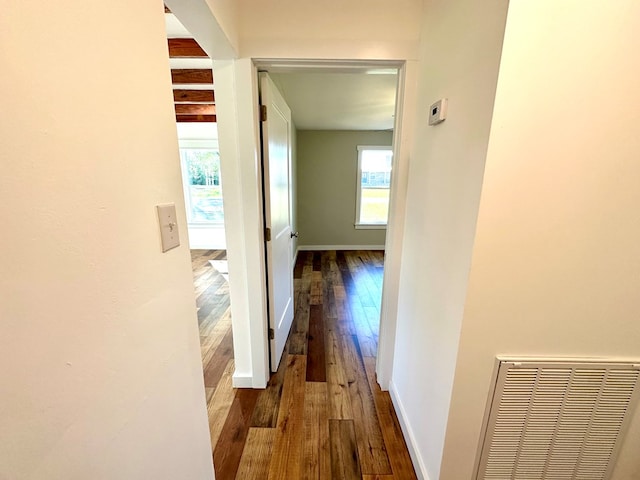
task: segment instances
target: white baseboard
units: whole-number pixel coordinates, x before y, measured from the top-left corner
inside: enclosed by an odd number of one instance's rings
[[[308,251],[331,250],[384,250],[386,246],[382,245],[300,245],[298,247],[298,251]]]
[[[418,479],[423,480],[429,480],[425,466],[421,456],[418,452],[416,446],[415,437],[409,424],[406,420],[406,412],[399,398],[395,385],[392,380],[389,383],[389,392],[393,404],[403,433],[406,441],[410,456],[412,460]]]
[[[246,375],[240,375],[234,374],[232,377],[232,386],[235,388],[253,388],[253,377]]]

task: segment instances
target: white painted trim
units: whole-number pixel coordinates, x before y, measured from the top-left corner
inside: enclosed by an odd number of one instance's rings
[[[298,251],[310,251],[333,250],[385,250],[385,245],[302,245],[298,247]]]
[[[258,117],[257,72],[250,59],[234,60],[215,60],[216,90],[221,95],[216,104],[219,113],[218,128],[221,160],[223,197],[229,273],[231,279],[229,283],[231,304],[235,368],[234,375],[239,378],[248,376],[252,378],[251,388],[266,388],[269,377],[267,312],[263,232],[259,130]]]
[[[295,251],[293,258],[292,265],[292,270],[294,270],[296,265],[298,256],[300,249],[300,247],[298,246]]]
[[[212,60],[232,59],[237,58],[236,46],[227,35],[215,16],[210,4],[207,0],[165,0],[165,2],[172,12],[195,38],[199,44]]]
[[[376,367],[377,378],[382,390],[388,390],[393,368],[395,348],[399,290],[406,206],[406,195],[409,166],[409,153],[412,146],[416,115],[415,111],[418,69],[416,61],[407,61],[399,69],[395,119],[396,123],[394,130],[392,167],[394,172],[391,178],[391,185],[389,203],[389,216],[385,240],[385,255],[379,337]]]
[[[241,348],[243,368],[239,369],[236,361],[236,373],[253,375],[253,388],[264,388],[269,378],[268,339],[266,320],[266,289],[262,223],[260,165],[258,160],[259,144],[255,137],[259,129],[257,88],[247,86],[247,58],[234,61],[214,61],[214,70],[221,68],[230,69],[226,83],[234,86],[219,100],[226,105],[224,117],[221,105],[218,123],[221,160],[235,176],[231,181],[223,169],[223,200],[225,204],[225,228],[228,238],[227,247],[230,275],[235,281],[230,282],[234,341],[234,356],[239,357]],[[404,223],[406,180],[397,180],[405,177],[408,166],[408,154],[412,141],[411,128],[400,134],[401,125],[412,125],[415,108],[404,103],[414,100],[413,90],[417,71],[417,61],[412,61],[411,75],[405,76],[406,62],[402,60],[388,61],[364,60],[313,60],[253,59],[254,82],[257,81],[257,64],[261,70],[274,71],[287,69],[293,71],[310,70],[332,72],[363,71],[388,67],[399,69],[398,95],[396,105],[396,126],[394,130],[394,159],[401,150],[401,162],[394,161],[393,168],[400,167],[391,179],[390,210],[394,212],[395,218],[391,218],[387,226],[386,245],[315,245],[299,246],[299,251],[320,249],[343,250],[385,250],[385,268],[382,298],[383,315],[380,323],[379,350],[376,368],[381,387],[386,390],[392,372],[397,309],[398,284]],[[239,339],[236,335],[236,323],[250,333],[248,338]],[[233,211],[240,216],[236,219],[227,207],[227,202],[236,204]],[[403,96],[405,85],[411,85],[412,96]],[[228,199],[225,184],[232,198]],[[244,315],[235,315],[234,308]],[[227,151],[226,160],[223,150]]]
[[[418,452],[414,433],[406,416],[406,411],[398,395],[396,387],[392,380],[389,383],[389,393],[404,436],[413,465],[419,480],[429,480],[424,462]]]
[[[275,58],[261,58],[259,59],[254,59],[254,64],[262,71],[268,71],[271,73],[292,73],[311,72],[334,73],[364,73],[386,69],[396,70],[402,67],[405,61],[399,60],[369,60],[325,59],[297,59]]]
[[[253,388],[253,377],[248,375],[240,375],[234,373],[232,377],[232,384],[233,388]]]
[[[354,224],[355,229],[370,230],[386,230],[387,226],[386,224],[361,224],[355,223],[357,224]]]

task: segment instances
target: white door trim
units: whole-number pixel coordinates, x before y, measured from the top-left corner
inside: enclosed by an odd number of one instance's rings
[[[218,116],[218,130],[222,177],[226,179],[222,184],[227,242],[227,250],[235,367],[233,378],[234,387],[265,388],[269,378],[268,337],[265,262],[263,237],[262,177],[260,162],[260,145],[257,70],[250,59],[213,61],[218,95],[216,105]]]
[[[385,242],[385,256],[379,337],[376,365],[377,380],[383,390],[389,390],[392,375],[396,335],[399,288],[406,207],[406,194],[409,166],[409,153],[412,147],[416,97],[417,61],[403,63],[399,69],[393,142],[393,171],[391,182],[389,214]]]
[[[387,228],[386,253],[377,366],[378,381],[383,389],[388,389],[394,354],[398,289],[404,220],[408,154],[412,138],[409,126],[414,125],[410,116],[415,100],[416,61],[388,61],[298,60],[276,59],[240,59],[214,62],[216,74],[216,89],[220,94],[217,104],[219,138],[223,184],[224,207],[231,224],[226,224],[230,277],[232,320],[236,369],[234,375],[234,386],[241,387],[265,388],[269,377],[267,309],[261,181],[258,94],[258,68],[272,72],[305,71],[361,72],[368,69],[395,68],[400,72],[396,108],[396,126],[394,130],[394,158],[390,205],[391,216]]]

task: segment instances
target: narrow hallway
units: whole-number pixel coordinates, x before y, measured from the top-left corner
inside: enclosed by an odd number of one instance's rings
[[[251,479],[411,479],[416,478],[389,394],[380,390],[375,379],[375,368],[384,254],[378,251],[346,251],[300,252],[294,272],[296,310],[294,321],[280,366],[265,390],[232,389],[233,357],[228,289],[225,277],[208,262],[227,258],[223,251],[191,251],[197,299],[206,390],[216,480]]]

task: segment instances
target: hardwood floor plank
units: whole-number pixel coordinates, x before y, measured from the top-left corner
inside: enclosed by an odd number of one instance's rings
[[[305,386],[304,419],[303,436],[304,440],[303,453],[303,465],[302,480],[331,480],[331,463],[329,443],[329,430],[327,400],[328,392],[326,383],[320,382],[307,382]]]
[[[224,251],[200,250],[191,252],[194,277],[194,300],[199,312],[199,328],[207,404],[216,478],[245,480],[274,478],[292,480],[304,479],[361,478],[367,480],[415,479],[415,474],[389,394],[381,391],[375,380],[375,350],[377,346],[384,256],[382,252],[364,251],[299,252],[294,273],[294,306],[297,317],[287,341],[279,370],[271,376],[265,390],[237,390],[232,387],[234,368],[228,282],[208,261],[214,259],[227,259]],[[385,467],[383,448],[390,468]]]
[[[208,362],[204,368],[204,379],[205,387],[215,387],[218,383],[229,360],[233,359],[233,342],[231,329],[229,329],[223,338]]]
[[[353,415],[346,377],[345,375],[342,357],[340,351],[341,347],[340,336],[333,330],[327,328],[325,331],[325,343],[326,361],[328,392],[329,396],[329,417],[333,419],[353,419]]]
[[[349,309],[353,320],[354,332],[358,336],[358,341],[364,356],[375,356],[377,349],[377,336],[365,310],[360,303],[360,300],[359,296],[352,295],[348,297]],[[375,331],[376,333],[379,327],[375,326]]]
[[[332,480],[360,480],[362,477],[359,460],[353,420],[339,420],[331,419],[329,422]]]
[[[351,403],[360,462],[363,473],[370,474],[391,474],[392,471],[379,423],[374,401],[365,370],[362,356],[358,348],[356,337],[342,336],[342,351],[344,358],[345,372]]]
[[[355,286],[346,258],[344,251],[338,251],[336,257],[336,262],[338,266],[342,280],[344,286],[347,294],[355,294],[356,290]]]
[[[294,268],[294,273],[293,275],[294,279],[301,279],[302,277],[303,266],[304,266],[306,258],[308,252],[298,252]]]
[[[326,252],[322,252],[321,259],[321,267],[323,286],[323,315],[326,317],[337,318],[337,312],[334,288],[336,285],[341,286],[342,282],[339,270],[336,263],[336,251],[328,251]]]
[[[254,427],[249,429],[246,441],[236,476],[236,480],[262,479],[267,478],[275,434],[275,429],[271,428],[256,428]]]
[[[336,305],[337,317],[334,322],[329,322],[329,317],[326,322],[334,325],[338,332],[343,335],[353,335],[357,333],[351,312],[349,306],[349,300],[346,298],[335,298]]]
[[[323,300],[323,287],[322,272],[320,271],[313,270],[311,274],[310,305],[317,305],[322,304]]]
[[[201,331],[201,336],[205,339],[201,344],[202,361],[204,366],[208,365],[216,350],[225,337],[225,336],[231,329],[230,309],[222,318],[218,320],[213,328],[209,331]]]
[[[374,338],[376,344],[377,346],[380,320],[380,312],[379,308],[375,307],[376,308],[370,307],[365,307],[364,309],[366,318],[370,328],[370,330]],[[374,354],[370,356],[375,356]]]
[[[401,479],[413,480],[417,478],[415,472],[400,425],[388,392],[382,392],[376,380],[375,369],[376,358],[364,358],[365,367],[369,384],[373,394],[377,413],[382,433],[393,472],[396,478]]]
[[[212,309],[218,306],[217,297],[217,292],[221,286],[225,283],[225,279],[221,274],[211,275],[211,281],[208,287],[201,292],[196,299],[196,305],[198,308],[198,319],[201,320],[208,316]],[[219,299],[223,301],[226,299]]]
[[[231,313],[228,293],[225,298],[218,300],[219,299],[213,300],[219,303],[211,311],[208,316],[204,318],[200,325],[200,332],[201,336],[209,336],[214,328],[216,328],[217,323],[222,320],[228,320],[230,329],[230,317]]]
[[[208,288],[218,275],[218,273],[212,268],[210,263],[208,261],[200,267],[195,267],[195,262],[191,263],[194,268],[193,272],[194,278],[194,287],[196,298],[196,304],[198,304],[198,301],[203,292]]]
[[[311,382],[326,382],[327,378],[326,370],[325,339],[324,333],[325,329],[323,319],[322,306],[318,305],[311,305],[308,323],[308,347],[307,358],[306,381]]]
[[[251,389],[237,389],[230,409],[216,445],[213,451],[213,457],[216,479],[224,480],[227,479],[235,479],[238,469],[248,433],[250,419],[260,391]]]
[[[321,271],[321,252],[313,252],[313,270],[316,271]]]
[[[293,355],[306,355],[308,346],[307,346],[309,330],[310,316],[310,308],[309,293],[299,291],[297,299],[297,305],[290,335],[290,340],[288,352]]]
[[[375,300],[382,295],[382,278],[376,278],[376,274],[373,266],[371,263],[371,257],[370,252],[358,252],[357,262],[358,268],[358,276],[359,282],[368,292],[370,297],[373,301],[374,304],[379,303]]]
[[[285,348],[278,370],[278,371],[272,374],[266,389],[261,391],[251,421],[251,427],[276,427],[283,388],[285,375],[288,363],[288,357],[287,348]]]
[[[213,388],[206,388],[205,386],[205,396],[207,405],[208,405],[214,393],[215,389]]]
[[[212,447],[216,446],[221,432],[232,404],[235,396],[235,392],[232,385],[232,377],[234,369],[234,361],[230,360],[227,364],[220,381],[217,385],[207,405],[211,443]]]
[[[300,292],[304,292],[311,293],[311,285],[313,272],[313,268],[311,264],[307,263],[303,267],[301,280],[300,285]]]
[[[303,457],[302,458],[304,413],[305,380],[306,364],[306,356],[300,355],[288,355],[287,364],[277,424],[272,456],[269,468],[268,480],[285,480],[301,477]]]

